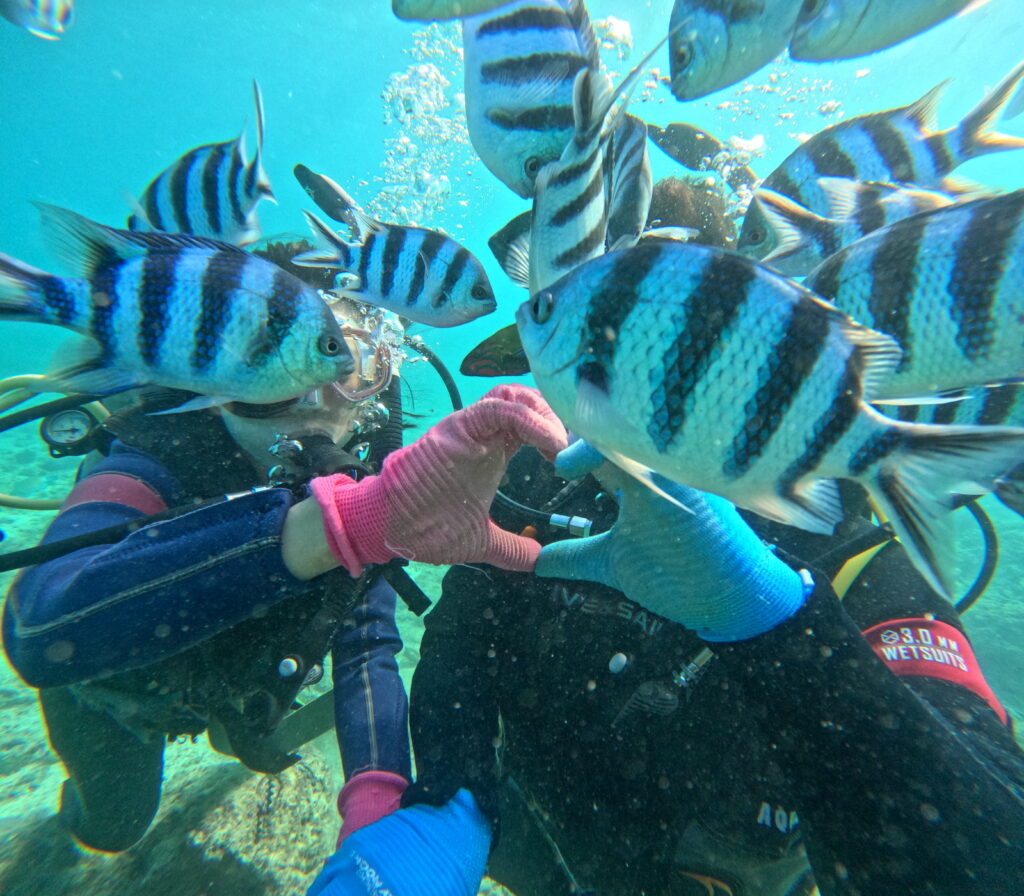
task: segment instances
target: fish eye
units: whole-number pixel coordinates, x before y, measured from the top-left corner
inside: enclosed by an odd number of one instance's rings
[[[481,301],[487,300],[491,298],[491,294],[489,289],[484,284],[478,283],[473,286],[470,291],[470,295],[474,300]]]
[[[533,178],[537,175],[541,167],[541,159],[537,156],[532,156],[527,158],[524,164],[524,170],[528,177]]]
[[[535,297],[531,304],[531,314],[535,322],[539,324],[544,324],[550,317],[553,309],[554,299],[550,292],[542,292]]]
[[[805,20],[812,18],[820,13],[824,5],[824,0],[804,0],[800,15],[800,19]]]
[[[333,357],[342,353],[345,349],[345,344],[343,338],[336,334],[328,333],[320,336],[318,343],[319,350],[324,356]]]
[[[686,42],[679,45],[676,49],[674,55],[674,60],[677,71],[684,71],[692,62],[694,57],[693,44]]]
[[[747,235],[750,243],[754,245],[760,245],[766,240],[766,233],[762,229],[755,227],[750,230]]]

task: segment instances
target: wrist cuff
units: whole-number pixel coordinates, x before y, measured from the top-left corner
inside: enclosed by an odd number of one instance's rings
[[[353,832],[375,822],[399,808],[402,796],[408,785],[408,781],[400,775],[383,771],[366,771],[353,776],[340,791],[337,802],[338,810],[343,820],[337,843],[338,847]]]
[[[322,511],[328,544],[335,558],[354,577],[359,576],[367,563],[384,563],[396,556],[385,547],[385,535],[388,512],[386,503],[379,487],[379,478],[373,475],[357,482],[342,473],[330,476],[313,478],[310,483],[310,488]]]

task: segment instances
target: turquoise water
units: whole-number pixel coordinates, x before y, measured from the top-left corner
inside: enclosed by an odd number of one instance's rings
[[[195,144],[231,139],[247,124],[250,151],[256,139],[250,80],[260,81],[266,109],[264,161],[280,205],[260,204],[260,219],[265,236],[306,235],[300,209],[312,207],[290,172],[300,162],[339,181],[364,207],[396,208],[380,190],[423,166],[405,167],[394,149],[403,136],[418,140],[429,174],[452,182],[448,201],[417,206],[416,223],[446,229],[485,263],[498,297],[498,312],[454,331],[417,330],[454,371],[469,348],[508,322],[525,295],[504,277],[485,246],[488,237],[527,205],[502,186],[475,157],[456,114],[461,78],[457,27],[430,28],[396,21],[386,0],[359,3],[325,0],[188,2],[81,0],[73,27],[60,42],[47,43],[0,20],[0,250],[48,270],[56,263],[39,235],[32,199],[65,206],[105,223],[120,224],[130,210],[126,197],[139,194],[157,172]],[[46,873],[55,875],[52,892],[199,893],[204,871],[181,875],[175,837],[192,850],[213,844],[239,867],[207,886],[210,893],[301,893],[322,854],[282,832],[249,852],[226,834],[251,800],[259,799],[259,781],[242,776],[221,792],[222,776],[237,774],[201,747],[172,749],[162,825],[132,859],[72,855],[56,844],[57,830],[47,826],[62,775],[46,748],[31,694],[5,668],[1,674],[0,842],[15,834],[0,851],[0,874],[11,874],[11,893],[35,893],[34,857],[45,856]],[[1024,56],[1024,25],[1020,0],[992,0],[986,6],[887,51],[849,62],[818,65],[779,60],[741,84],[686,105],[673,99],[664,85],[645,90],[631,110],[657,125],[686,120],[724,139],[735,136],[760,146],[750,165],[764,177],[807,135],[847,116],[908,104],[948,77],[953,79],[939,107],[940,128],[954,124]],[[997,580],[967,622],[993,687],[1019,715],[1024,709],[1020,644],[1024,637],[1022,520],[993,503],[988,505],[1003,535],[1003,556]],[[424,62],[434,64],[449,81],[439,113],[450,125],[416,136],[413,125],[384,120],[389,80]],[[59,498],[70,480],[74,464],[48,459],[31,426],[3,436],[7,446],[0,491]],[[587,4],[594,21],[613,15],[631,24],[634,50],[624,61],[609,49],[604,61],[620,75],[666,32],[671,2],[593,1]],[[42,371],[67,335],[43,325],[0,323],[0,376]],[[1024,151],[983,157],[959,168],[956,175],[999,189],[1024,186]],[[420,363],[405,370],[425,425],[446,411],[446,400],[432,373]],[[8,547],[24,547],[34,539],[48,515],[0,510]],[[965,521],[961,555],[963,582],[972,578],[980,548],[970,523]],[[300,823],[334,830],[330,800],[315,787],[315,812]],[[323,752],[324,793],[337,787],[337,768],[328,742]],[[402,619],[410,646],[402,667],[407,675],[415,661],[416,623],[406,614]],[[494,381],[457,377],[466,400],[481,395]],[[652,147],[655,178],[676,172],[674,163]],[[1024,137],[1024,115],[998,128]],[[191,797],[179,780],[190,772],[197,776]],[[419,570],[427,590],[437,587],[435,573]],[[667,75],[667,50],[654,60]]]

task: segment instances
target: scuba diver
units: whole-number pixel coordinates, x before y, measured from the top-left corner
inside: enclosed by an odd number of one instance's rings
[[[552,457],[565,443],[564,429],[533,389],[505,386],[449,416],[403,449],[399,367],[404,336],[395,316],[342,302],[332,306],[356,363],[351,376],[287,401],[159,414],[181,402],[181,394],[151,389],[104,421],[105,449],[81,465],[78,479],[36,551],[56,545],[59,555],[23,571],[9,590],[3,617],[3,643],[12,666],[38,693],[51,745],[67,769],[58,818],[80,844],[109,853],[126,849],[143,837],[159,806],[165,741],[210,731],[211,741],[253,770],[275,774],[300,758],[292,749],[327,727],[282,739],[301,687],[319,679],[327,653],[332,656],[334,721],[346,780],[338,801],[344,820],[340,839],[395,808],[410,778],[406,697],[395,658],[402,645],[394,619],[398,557],[440,564],[479,561],[520,569],[532,569],[540,544],[498,529],[488,517],[488,508],[509,457],[523,444],[536,445]]]
[[[492,514],[503,526],[537,535],[543,545],[534,575],[481,566],[453,566],[444,579],[442,596],[428,617],[412,687],[410,717],[418,775],[398,810],[346,839],[308,893],[312,896],[475,894],[484,871],[519,896],[662,894],[666,896],[888,896],[986,896],[1024,892],[1024,759],[1006,712],[983,678],[956,609],[925,583],[886,528],[870,523],[864,496],[852,486],[843,493],[848,514],[832,536],[813,534],[736,511],[727,501],[670,483],[665,487],[683,510],[603,465],[579,442],[550,464],[529,448],[513,457]]]

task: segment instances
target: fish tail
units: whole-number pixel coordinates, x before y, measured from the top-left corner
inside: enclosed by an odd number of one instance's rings
[[[868,491],[881,515],[888,519],[916,567],[936,591],[948,599],[951,595],[952,576],[950,570],[954,542],[953,523],[950,511],[958,505],[958,495],[982,495],[994,489],[1002,476],[1024,461],[1024,428],[993,426],[936,426],[891,421],[861,448],[850,467]]]
[[[303,211],[317,242],[318,248],[298,255],[292,260],[295,264],[312,267],[330,267],[351,270],[359,252],[359,247],[345,241],[326,223],[317,216],[307,211]]]
[[[43,284],[49,275],[0,252],[0,320],[23,320],[43,322],[56,321],[56,316],[47,305]]]
[[[1024,138],[1004,134],[987,130],[1009,100],[1015,89],[1024,77],[1024,61],[1022,61],[967,115],[955,129],[958,153],[962,159],[968,159],[988,153],[1024,148]]]

